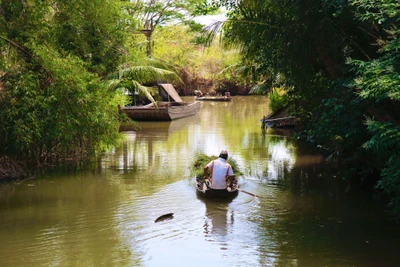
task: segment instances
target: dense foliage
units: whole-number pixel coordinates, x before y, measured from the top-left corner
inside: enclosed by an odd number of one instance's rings
[[[356,0],[351,3],[360,9],[356,16],[362,21],[366,21],[382,30],[378,33],[377,38],[377,42],[379,45],[379,56],[368,61],[355,60],[351,62],[356,76],[352,84],[358,91],[359,96],[363,99],[367,99],[371,103],[369,107],[371,115],[366,121],[367,128],[372,137],[364,144],[364,148],[368,149],[372,154],[375,163],[381,170],[382,179],[378,183],[378,188],[383,190],[391,196],[391,205],[399,215],[400,213],[400,99],[400,5],[398,1],[368,1]]]
[[[155,30],[153,39],[154,43],[153,56],[156,60],[163,62],[173,70],[178,73],[184,82],[184,86],[176,83],[176,87],[180,94],[185,95],[193,95],[195,90],[200,90],[205,93],[206,92],[215,91],[219,93],[223,93],[223,91],[230,91],[232,86],[222,87],[229,81],[240,81],[244,84],[245,79],[240,76],[236,75],[237,71],[228,67],[239,62],[239,57],[236,50],[225,50],[218,42],[214,42],[211,46],[207,48],[198,41],[200,35],[191,27],[184,25],[168,26]],[[197,28],[194,29],[201,30]]]
[[[141,25],[140,31],[146,35],[146,55],[150,58],[153,56],[152,51],[152,37],[155,30],[161,26],[165,26],[172,21],[185,23],[196,27],[194,21],[190,19],[195,15],[199,13],[198,6],[200,6],[203,0],[181,0],[177,1],[153,0],[132,0],[132,8],[128,9],[130,12]]]
[[[377,177],[381,178],[378,187],[392,196],[392,203],[400,212],[400,185],[398,145],[400,141],[398,134],[400,122],[399,87],[399,45],[400,4],[395,0],[380,1],[374,0],[331,1],[321,0],[254,0],[232,1],[219,1],[230,9],[229,18],[223,27],[225,43],[238,45],[246,61],[252,61],[258,68],[257,76],[267,78],[264,83],[271,86],[265,90],[270,90],[277,77],[284,77],[283,88],[289,88],[288,95],[292,114],[299,116],[302,121],[302,136],[329,152],[332,158],[336,157],[346,164],[349,173],[343,174],[343,178],[350,178],[357,183],[374,182]]]
[[[53,165],[66,160],[83,160],[105,146],[114,144],[118,139],[118,115],[116,107],[121,100],[118,95],[111,91],[98,80],[102,73],[114,69],[121,54],[120,44],[124,42],[123,25],[118,19],[120,10],[114,3],[106,0],[86,1],[14,1],[2,0],[0,7],[0,45],[1,51],[0,70],[0,148],[2,176],[27,175],[27,173],[10,173],[4,170],[11,161],[32,167]]]
[[[287,92],[287,91],[281,88],[280,88],[274,87],[276,88],[272,88],[272,89],[268,95],[269,102],[268,102],[271,112],[276,112],[286,107],[288,103]]]

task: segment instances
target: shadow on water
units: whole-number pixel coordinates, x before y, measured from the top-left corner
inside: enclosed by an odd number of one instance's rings
[[[228,208],[232,200],[220,199],[216,199],[208,200],[202,199],[205,205],[206,210],[205,212],[206,218],[203,226],[206,239],[211,242],[218,242],[222,246],[221,249],[226,249],[228,245],[226,242],[228,241],[227,236],[234,223],[234,210]]]

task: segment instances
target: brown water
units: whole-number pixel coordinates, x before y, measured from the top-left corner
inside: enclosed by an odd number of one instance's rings
[[[104,154],[93,171],[51,175],[14,184],[2,184],[0,190],[0,266],[305,266],[397,266],[400,259],[400,226],[391,222],[382,207],[365,195],[348,193],[339,186],[341,178],[312,148],[293,139],[288,131],[269,131],[263,136],[260,127],[260,118],[268,113],[266,97],[235,97],[231,103],[215,102],[203,102],[199,115],[171,122],[157,123],[141,123],[142,130],[137,132],[125,127],[126,142],[121,147]],[[263,197],[258,199],[243,193],[230,202],[205,201],[197,196],[189,169],[197,151],[216,156],[221,149],[226,149],[238,163],[244,175],[240,177],[240,188]],[[172,219],[155,223],[155,219],[166,213],[175,213]]]

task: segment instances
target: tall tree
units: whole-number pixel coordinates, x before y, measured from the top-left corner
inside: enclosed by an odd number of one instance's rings
[[[202,0],[180,0],[182,1],[174,0],[136,0],[133,1],[135,9],[135,15],[141,23],[142,27],[140,30],[146,37],[147,42],[146,53],[148,57],[152,57],[151,45],[152,35],[156,27],[164,25],[174,22],[176,23],[181,22],[187,22],[192,19],[198,10],[197,6],[204,1]]]
[[[95,0],[91,1],[81,1],[73,0],[71,1],[54,1],[53,8],[52,25],[50,34],[54,37],[59,49],[62,49],[76,55],[86,62],[90,64],[90,70],[102,74],[112,71],[122,62],[118,61],[124,50],[125,33],[123,31],[124,23],[122,19],[122,11],[118,1]]]

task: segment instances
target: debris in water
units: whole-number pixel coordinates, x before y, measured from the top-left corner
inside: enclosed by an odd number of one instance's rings
[[[165,214],[159,217],[155,220],[155,223],[162,221],[169,220],[173,219],[173,213],[167,213],[169,214]]]

